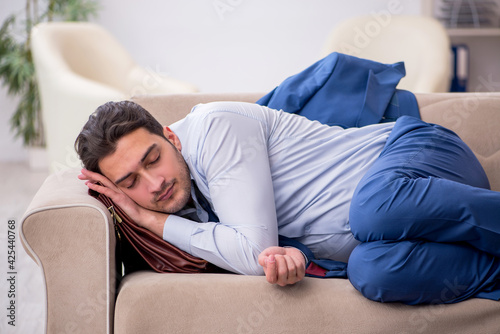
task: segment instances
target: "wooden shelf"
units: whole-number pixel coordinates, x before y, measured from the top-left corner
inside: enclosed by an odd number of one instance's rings
[[[447,30],[450,37],[500,37],[500,28],[448,28]]]

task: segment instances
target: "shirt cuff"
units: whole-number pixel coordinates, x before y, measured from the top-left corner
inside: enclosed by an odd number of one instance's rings
[[[192,221],[178,216],[173,215],[169,215],[166,220],[164,225],[163,232],[163,239],[168,242],[180,249],[186,252],[190,253],[191,247],[190,248],[191,241],[191,237],[196,229],[199,222]]]

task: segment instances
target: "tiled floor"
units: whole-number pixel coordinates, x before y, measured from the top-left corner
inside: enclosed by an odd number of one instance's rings
[[[33,334],[44,333],[45,321],[45,294],[41,270],[36,264],[26,253],[18,236],[22,218],[33,196],[48,175],[48,171],[34,171],[29,168],[26,163],[0,163],[0,311],[0,333],[8,334],[13,333]],[[7,310],[13,300],[15,304],[15,327],[7,323],[12,320],[7,316],[12,312]],[[15,243],[9,243],[8,234],[9,226],[14,227],[16,234]],[[8,251],[15,250],[15,262],[9,263]],[[14,276],[15,287],[11,286],[8,279]],[[12,271],[9,265],[15,265]],[[15,292],[15,298],[10,292]],[[14,275],[8,274],[14,271]]]

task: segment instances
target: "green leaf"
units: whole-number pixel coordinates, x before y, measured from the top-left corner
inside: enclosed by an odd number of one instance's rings
[[[18,94],[25,90],[28,84],[34,79],[35,73],[34,66],[30,59],[31,57],[29,52],[25,50],[24,45],[18,45],[13,48],[11,52],[3,57],[0,66],[0,76],[8,87],[9,94]]]
[[[47,13],[47,16],[52,17],[56,17],[64,21],[88,21],[91,17],[95,17],[100,7],[96,0],[51,0],[49,5],[49,9],[50,13]]]
[[[64,19],[68,21],[86,21],[90,18],[96,15],[96,13],[99,7],[96,1],[89,0],[85,1],[79,0],[68,0],[67,5],[64,12]]]
[[[15,16],[12,15],[7,18],[3,23],[0,29],[0,63],[4,55],[5,55],[10,52],[10,51],[15,43],[10,33],[11,28],[15,21]]]
[[[38,88],[35,82],[31,82],[28,86],[27,90],[22,94],[21,99],[11,119],[11,127],[17,137],[22,137],[25,145],[43,145],[43,139],[41,136],[42,132],[38,130],[41,125],[40,112],[40,103],[38,91]]]

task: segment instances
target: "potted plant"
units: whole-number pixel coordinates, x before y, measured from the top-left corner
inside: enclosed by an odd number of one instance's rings
[[[41,115],[40,99],[31,52],[30,34],[32,28],[40,22],[49,21],[85,21],[97,14],[98,9],[97,0],[51,0],[43,2],[44,6],[40,8],[37,0],[26,0],[26,4],[23,12],[9,16],[0,27],[0,79],[3,85],[7,86],[9,95],[19,96],[20,100],[11,119],[11,128],[16,137],[21,137],[25,146],[30,147],[44,147],[44,136]]]

